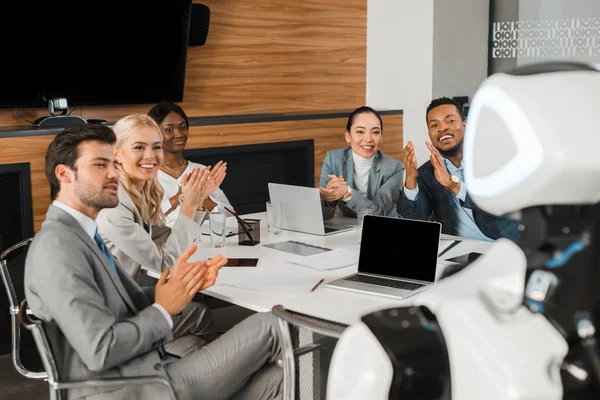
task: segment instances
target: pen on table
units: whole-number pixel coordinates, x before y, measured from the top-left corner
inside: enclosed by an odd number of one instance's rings
[[[311,293],[315,291],[324,281],[324,278],[323,278],[318,282],[317,283],[314,287],[313,286],[311,290],[310,291]]]

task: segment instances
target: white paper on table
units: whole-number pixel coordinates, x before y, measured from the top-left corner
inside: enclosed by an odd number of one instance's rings
[[[454,243],[458,241],[456,240],[451,240],[441,239],[440,241],[439,239],[438,252],[438,256]]]
[[[319,279],[314,277],[310,278],[305,277],[262,275],[258,276],[248,277],[245,279],[236,280],[221,284],[224,286],[231,286],[239,288],[263,292],[297,294],[309,293],[312,288],[318,283]]]
[[[323,271],[347,267],[356,264],[358,261],[358,252],[341,248],[337,248],[330,251],[303,257],[297,256],[287,260],[287,262]]]

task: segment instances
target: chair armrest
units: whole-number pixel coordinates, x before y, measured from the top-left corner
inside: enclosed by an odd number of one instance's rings
[[[168,388],[169,394],[171,400],[177,400],[177,397],[169,381],[165,377],[159,376],[131,376],[133,377],[115,378],[89,379],[89,380],[72,381],[56,382],[55,385],[56,389],[68,389],[96,387],[104,387],[120,385],[152,385],[150,384],[162,385]]]
[[[272,313],[279,318],[295,326],[300,327],[324,336],[327,336],[339,339],[343,333],[343,329],[335,329],[316,324],[316,323],[309,320],[301,317],[287,310],[281,305],[275,305],[272,309]]]

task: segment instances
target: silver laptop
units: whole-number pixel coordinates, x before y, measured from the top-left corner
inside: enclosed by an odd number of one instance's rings
[[[403,298],[417,293],[427,288],[435,281],[438,256],[438,249],[441,232],[441,224],[436,222],[381,216],[365,215],[363,223],[358,265],[358,273],[329,282],[324,286],[397,298]]]
[[[282,217],[282,229],[289,230],[318,235],[328,235],[351,230],[355,228],[356,224],[348,224],[324,221],[321,206],[321,201],[318,188],[274,183],[268,183],[269,196],[272,203],[280,202],[283,206]]]

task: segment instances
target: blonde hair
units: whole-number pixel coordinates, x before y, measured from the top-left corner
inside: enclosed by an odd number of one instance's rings
[[[143,221],[148,222],[152,225],[165,225],[165,217],[161,207],[161,203],[163,199],[164,189],[160,184],[157,177],[153,179],[144,182],[141,193],[136,189],[129,175],[123,169],[122,165],[118,164],[118,169],[120,173],[119,181],[132,199],[140,214]],[[148,127],[155,129],[159,134],[162,140],[162,131],[156,122],[151,118],[143,114],[132,114],[118,120],[112,127],[117,139],[115,144],[115,148],[120,149],[123,144],[135,130]]]

